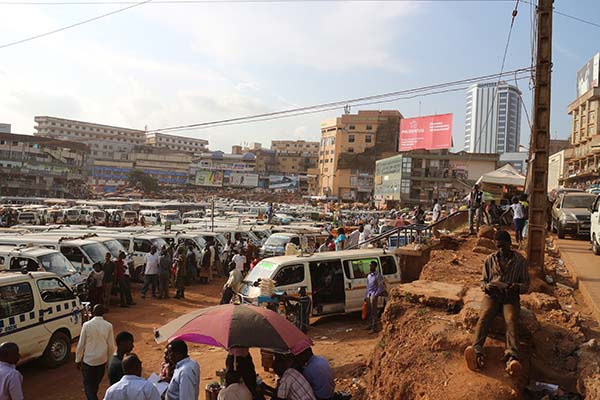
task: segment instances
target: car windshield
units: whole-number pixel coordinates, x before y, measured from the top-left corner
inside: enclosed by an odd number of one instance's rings
[[[266,240],[265,245],[266,246],[280,247],[284,247],[291,241],[291,237],[288,236],[272,235]]]
[[[45,255],[39,257],[40,262],[46,271],[54,273],[61,277],[73,274],[75,274],[77,271],[73,266],[69,260],[61,253],[58,252]]]
[[[164,246],[168,246],[168,244],[164,239],[160,238],[153,238],[155,239],[150,239],[151,243],[157,247],[157,249],[161,249],[163,245]]]
[[[67,214],[70,215],[79,215],[80,213],[80,211],[78,210],[67,210]]]
[[[121,251],[125,253],[127,253],[127,252],[121,243],[115,239],[111,240],[107,240],[102,242],[108,249],[113,257],[118,257],[118,256]]]
[[[265,279],[270,278],[277,267],[277,264],[267,260],[263,260],[257,264],[250,272],[243,281],[252,283],[257,281],[259,279]]]
[[[98,243],[93,244],[87,244],[82,246],[82,248],[87,255],[88,255],[92,262],[98,262],[102,263],[105,259],[105,256],[108,249]]]
[[[575,196],[565,196],[562,207],[565,208],[582,208],[586,209],[590,207],[593,203],[596,197],[595,195],[579,195]]]

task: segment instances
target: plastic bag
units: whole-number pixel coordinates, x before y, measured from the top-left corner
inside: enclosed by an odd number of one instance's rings
[[[368,305],[367,300],[365,300],[363,301],[362,310],[362,320],[366,320],[368,315]]]

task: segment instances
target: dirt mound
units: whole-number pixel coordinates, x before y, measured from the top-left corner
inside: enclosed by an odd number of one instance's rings
[[[472,253],[472,250],[475,246],[477,238],[473,237],[468,237],[461,242],[459,248],[455,250],[435,250],[431,251],[429,262],[423,268],[420,279],[472,285],[478,285],[481,278],[481,271],[483,262],[488,255]]]

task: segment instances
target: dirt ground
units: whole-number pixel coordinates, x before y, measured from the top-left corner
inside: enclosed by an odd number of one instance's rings
[[[153,372],[159,373],[164,347],[155,343],[152,330],[179,316],[198,308],[218,304],[224,279],[214,279],[211,284],[197,284],[186,289],[186,300],[160,300],[148,298],[142,300],[139,296],[140,285],[134,285],[134,299],[138,304],[126,309],[113,306],[104,318],[114,325],[115,334],[123,330],[131,332],[135,338],[134,352],[140,357],[143,363],[143,374],[145,378]],[[354,399],[360,399],[359,389],[367,361],[377,341],[377,335],[368,335],[358,313],[326,317],[313,320],[309,335],[314,341],[314,352],[327,358],[333,367],[338,390],[347,390],[355,394]],[[54,400],[79,400],[84,398],[81,374],[76,368],[74,362],[74,352],[77,344],[74,342],[70,362],[56,369],[46,369],[38,360],[18,367],[24,377],[24,390],[26,399]],[[214,372],[224,368],[226,353],[223,349],[201,345],[190,345],[190,354],[201,366],[201,399],[204,399],[203,389],[207,384],[219,379]],[[252,350],[257,372],[267,382],[272,381],[273,375],[264,371],[260,362],[259,350]],[[108,385],[106,375],[99,391],[99,397],[102,398]]]

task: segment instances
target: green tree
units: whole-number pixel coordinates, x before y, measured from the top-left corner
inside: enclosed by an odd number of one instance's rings
[[[146,193],[155,192],[159,190],[158,180],[140,170],[133,170],[129,176],[129,182],[130,186],[137,187],[141,189]]]

